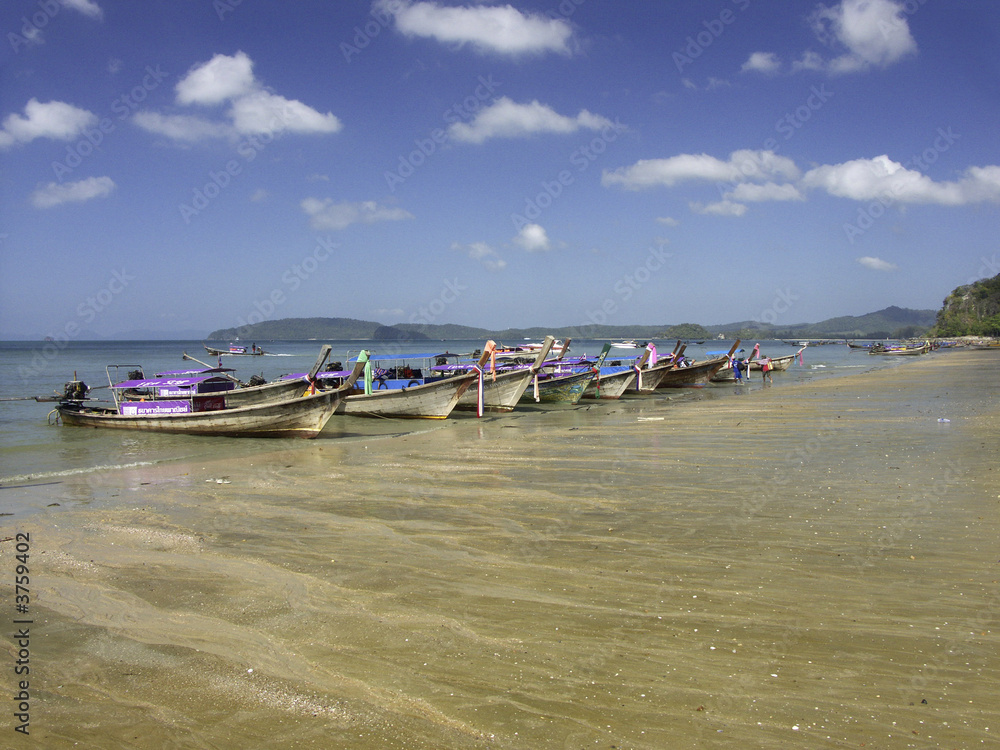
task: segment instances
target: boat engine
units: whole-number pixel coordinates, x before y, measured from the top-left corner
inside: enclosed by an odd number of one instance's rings
[[[83,400],[88,397],[89,389],[85,382],[77,380],[67,382],[64,386],[63,400]]]
[[[263,385],[268,381],[261,375],[255,374],[249,380],[248,384],[250,387]]]

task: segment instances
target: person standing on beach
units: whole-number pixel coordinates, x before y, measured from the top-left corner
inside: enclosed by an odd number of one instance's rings
[[[772,368],[773,370],[772,363],[770,358],[765,358],[761,361],[762,377],[762,381],[773,383]]]

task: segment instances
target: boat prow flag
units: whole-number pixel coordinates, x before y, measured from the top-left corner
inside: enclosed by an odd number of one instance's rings
[[[364,362],[364,391],[366,395],[371,395],[373,379],[372,366],[370,359],[368,357],[367,351],[362,351],[358,356],[358,362]]]
[[[655,344],[651,343],[645,347],[650,351],[650,355],[648,361],[648,366],[651,367],[655,366],[657,361],[657,354]]]

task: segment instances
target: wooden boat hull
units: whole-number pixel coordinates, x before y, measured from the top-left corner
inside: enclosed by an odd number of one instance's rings
[[[309,383],[304,379],[291,379],[289,380],[281,380],[257,386],[251,386],[223,392],[227,409],[255,405],[284,400],[303,395],[309,387]]]
[[[521,370],[498,372],[495,381],[491,373],[484,373],[483,395],[484,411],[499,412],[508,412],[514,409],[530,384],[534,374],[529,368]],[[474,382],[460,398],[455,408],[459,410],[478,410],[478,384]]]
[[[331,391],[261,404],[210,411],[152,416],[145,415],[139,416],[122,415],[111,409],[93,409],[75,402],[61,403],[57,408],[64,425],[194,435],[240,437],[289,437],[312,438],[319,434],[334,412],[341,399],[341,393]]]
[[[681,367],[668,370],[658,384],[657,388],[680,387],[698,387],[703,386],[709,382],[713,376],[727,364],[729,357],[724,356],[707,360],[701,362],[696,362],[687,367]]]
[[[583,395],[584,398],[619,399],[636,381],[637,372],[633,369],[594,378],[588,386]]]
[[[900,349],[890,349],[878,351],[873,349],[868,352],[872,355],[912,356],[921,355],[926,353],[931,349],[926,346],[922,346],[918,347],[911,347]]]
[[[589,370],[585,372],[540,379],[538,385],[538,396],[537,403],[551,403],[577,404],[582,397],[589,383],[594,377],[594,372]],[[536,403],[533,388],[522,395],[519,403]]]
[[[336,408],[336,414],[369,417],[396,418],[431,418],[442,419],[448,417],[462,396],[477,380],[479,374],[471,373],[413,386],[396,389],[375,390],[369,395],[360,390],[351,391]]]
[[[637,380],[635,392],[645,394],[654,393],[667,373],[674,369],[674,364],[671,360],[660,365],[642,369],[641,374],[641,378]]]

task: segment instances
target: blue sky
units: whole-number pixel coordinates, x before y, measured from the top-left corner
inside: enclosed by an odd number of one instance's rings
[[[609,0],[275,2],[256,0],[10,0],[4,7],[0,59],[0,334],[70,338],[135,330],[204,332],[266,319],[313,316],[474,325],[494,329],[540,325],[720,323],[751,319],[781,325],[870,312],[890,305],[936,309],[953,287],[1000,272],[997,236],[1000,189],[1000,6],[996,2],[899,0],[613,2]]]

